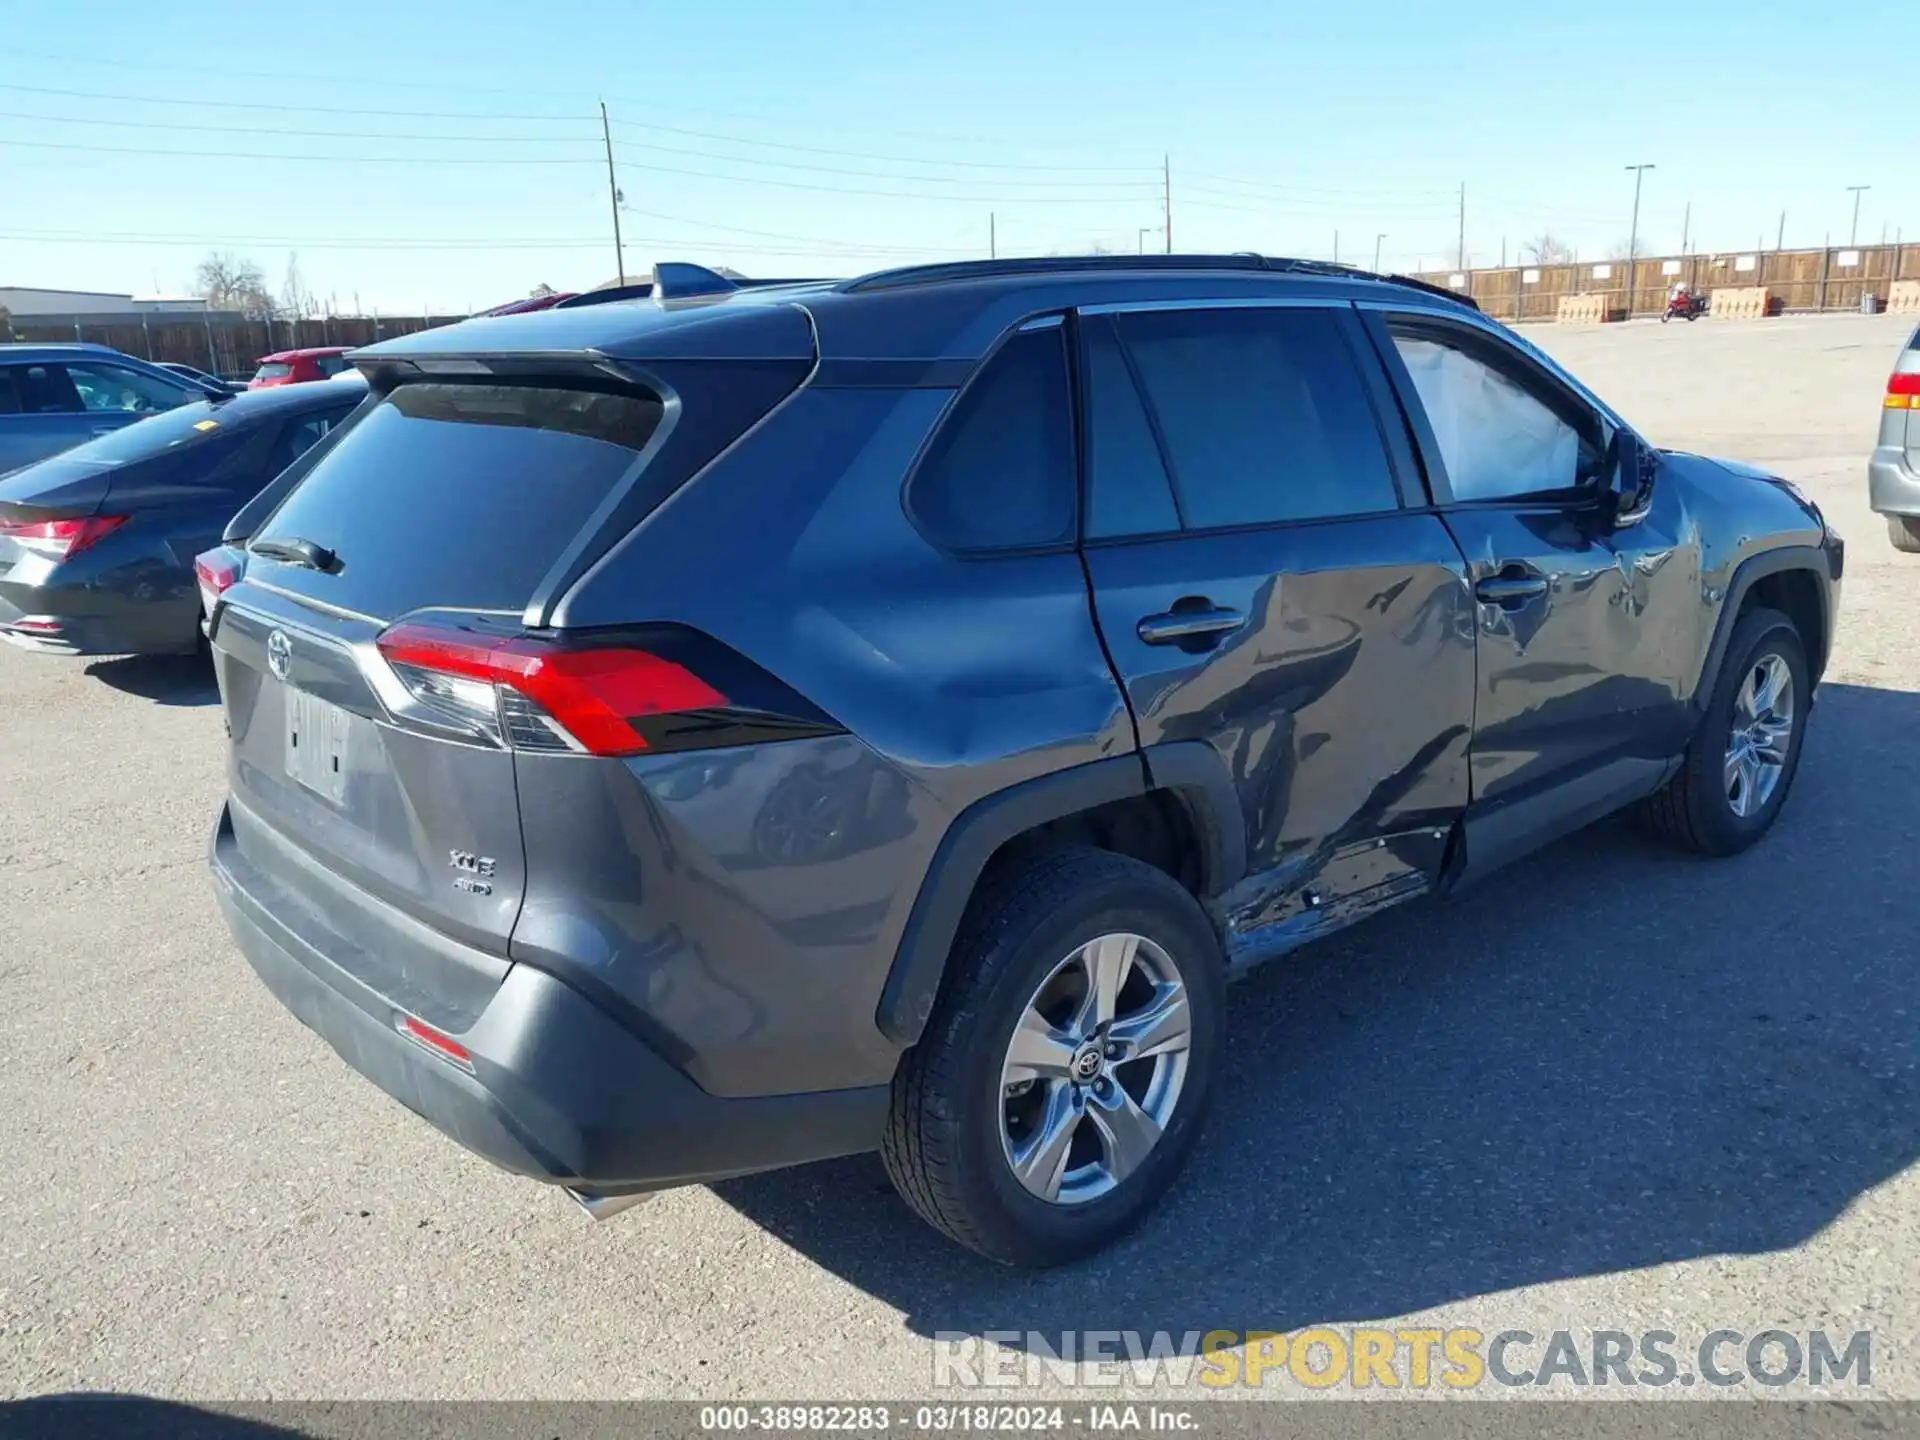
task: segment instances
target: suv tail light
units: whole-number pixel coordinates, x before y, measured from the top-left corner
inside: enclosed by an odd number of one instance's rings
[[[779,682],[722,645],[694,632],[662,628],[643,637],[581,640],[492,634],[439,622],[400,621],[383,632],[375,644],[412,699],[431,714],[516,749],[612,756],[709,747],[838,731],[838,726]]]
[[[1920,348],[1909,348],[1903,352],[1888,383],[1885,406],[1890,409],[1920,409]]]
[[[239,580],[241,572],[240,558],[232,548],[223,546],[203,553],[195,559],[194,570],[203,606],[203,614],[210,620],[221,596]]]
[[[38,521],[0,520],[0,535],[12,539],[33,551],[58,561],[71,558],[93,545],[127,521],[128,516],[93,516],[84,518]]]

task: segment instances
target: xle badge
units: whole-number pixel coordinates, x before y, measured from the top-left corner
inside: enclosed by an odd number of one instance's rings
[[[459,872],[453,880],[454,889],[467,893],[484,896],[493,893],[489,881],[495,872],[495,860],[491,857],[482,856],[466,851],[455,849],[450,851],[450,866]]]

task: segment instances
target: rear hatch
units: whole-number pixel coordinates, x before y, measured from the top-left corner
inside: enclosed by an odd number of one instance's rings
[[[548,652],[559,638],[529,621],[593,559],[805,376],[806,363],[671,366],[619,373],[604,361],[404,362],[383,372],[381,402],[364,409],[248,540],[244,577],[222,597],[212,631],[230,732],[230,829],[218,841],[228,873],[280,921],[387,998],[443,1029],[464,1030],[502,978],[526,877],[516,788],[515,747],[586,750],[555,714],[591,738],[591,724],[568,709],[594,700],[595,676]]]

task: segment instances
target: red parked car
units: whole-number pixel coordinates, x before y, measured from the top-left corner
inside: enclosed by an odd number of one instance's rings
[[[287,350],[261,357],[256,372],[248,384],[249,390],[329,379],[348,368],[345,356],[350,348],[337,346]]]

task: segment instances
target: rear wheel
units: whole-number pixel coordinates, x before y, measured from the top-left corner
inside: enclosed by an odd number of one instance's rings
[[[1905,553],[1920,553],[1920,521],[1904,516],[1888,515],[1887,520],[1890,540],[1894,548]]]
[[[1738,619],[1708,706],[1680,769],[1643,807],[1648,827],[1665,840],[1696,853],[1719,856],[1735,854],[1755,843],[1771,826],[1783,806],[1797,770],[1811,695],[1804,646],[1790,619],[1776,611],[1758,607]]]
[[[949,980],[920,1043],[901,1061],[882,1156],[897,1188],[917,1214],[958,1242],[999,1262],[1030,1267],[1063,1264],[1099,1249],[1137,1224],[1173,1180],[1194,1143],[1208,1101],[1219,1040],[1223,964],[1212,926],[1191,895],[1165,874],[1137,860],[1076,847],[1008,864],[983,884],[955,941]]]

